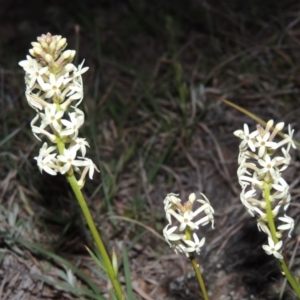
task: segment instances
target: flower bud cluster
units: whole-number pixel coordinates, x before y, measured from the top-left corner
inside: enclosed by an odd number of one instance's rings
[[[37,42],[32,43],[33,48],[28,51],[33,56],[27,55],[27,59],[18,63],[26,72],[25,76],[26,90],[25,94],[29,105],[38,113],[31,123],[31,128],[36,138],[40,140],[39,135],[43,135],[47,137],[52,145],[49,146],[45,141],[39,152],[39,156],[35,157],[40,171],[44,171],[52,175],[59,173],[63,174],[75,171],[81,174],[78,184],[83,187],[88,172],[91,180],[94,172],[98,170],[92,160],[86,157],[86,147],[90,146],[85,139],[78,136],[80,127],[84,124],[84,112],[77,108],[83,98],[83,85],[81,75],[87,71],[89,67],[83,67],[83,62],[77,68],[72,62],[76,52],[73,50],[63,50],[67,47],[66,39],[59,36],[53,36],[49,33],[37,38]],[[63,149],[59,150],[59,145],[63,145]]]
[[[279,250],[283,244],[281,240],[283,231],[288,231],[289,237],[294,227],[294,220],[290,217],[286,215],[286,211],[289,206],[291,200],[291,196],[289,192],[289,186],[282,176],[282,172],[287,168],[290,163],[291,158],[289,154],[290,148],[296,148],[292,138],[294,132],[289,124],[289,133],[284,135],[284,139],[276,143],[274,139],[278,132],[282,130],[284,126],[283,122],[279,123],[273,127],[274,122],[271,120],[267,122],[265,129],[258,124],[255,131],[250,133],[247,124],[244,124],[244,130],[238,130],[233,133],[242,140],[239,147],[240,151],[238,160],[239,166],[237,174],[242,190],[240,195],[241,201],[251,216],[256,216],[258,229],[264,232],[268,235],[268,245],[264,245],[263,248],[268,255],[272,254],[281,260],[282,256]],[[273,235],[269,223],[267,211],[268,207],[271,211],[273,220],[278,223]],[[280,149],[281,153],[278,153]]]
[[[212,223],[212,228],[214,223],[214,216],[213,218],[214,211],[208,199],[202,193],[203,199],[196,199],[196,195],[193,193],[189,195],[189,200],[182,204],[181,201],[176,194],[171,193],[167,195],[164,201],[164,207],[168,224],[163,230],[163,234],[167,242],[176,253],[180,252],[184,252],[188,257],[190,253],[195,252],[199,254],[201,249],[205,242],[205,238],[199,239],[198,235],[194,231],[199,228],[200,224],[202,226]],[[198,216],[202,214],[205,216],[200,217]]]
[[[29,50],[29,53],[39,61],[42,66],[46,66],[55,73],[60,71],[57,69],[62,69],[66,64],[71,63],[76,53],[76,50],[67,50],[63,52],[67,45],[66,38],[62,38],[62,36],[53,36],[49,33],[37,38],[37,42],[32,42],[33,48]]]

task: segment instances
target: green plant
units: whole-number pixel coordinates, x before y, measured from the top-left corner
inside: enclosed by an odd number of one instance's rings
[[[88,207],[81,191],[84,185],[87,174],[91,180],[98,169],[91,159],[86,157],[86,149],[89,145],[85,138],[78,137],[80,128],[84,122],[84,113],[77,107],[83,99],[83,84],[81,75],[89,69],[81,63],[77,68],[72,62],[76,52],[72,50],[63,50],[67,47],[66,39],[59,36],[53,36],[49,33],[37,38],[38,42],[33,42],[27,59],[18,63],[25,69],[26,96],[28,103],[37,113],[31,124],[32,133],[40,140],[39,135],[45,135],[52,145],[50,147],[45,141],[35,159],[40,170],[54,176],[59,173],[65,175],[81,208],[98,250],[103,260],[107,274],[112,284],[118,299],[124,299],[124,295],[107,251],[95,225]],[[36,125],[40,119],[40,125]]]
[[[282,173],[289,166],[291,159],[289,152],[291,147],[297,148],[293,141],[293,131],[289,125],[289,134],[284,134],[284,139],[275,143],[275,138],[278,132],[282,130],[284,126],[283,122],[279,123],[273,128],[274,120],[269,120],[264,128],[258,125],[256,130],[250,132],[247,124],[244,124],[244,130],[237,130],[233,133],[241,139],[239,159],[238,177],[242,190],[240,195],[241,201],[251,216],[256,217],[258,230],[268,234],[268,245],[262,245],[267,255],[273,255],[279,260],[284,274],[299,298],[300,298],[300,288],[299,284],[290,271],[281,252],[283,241],[283,232],[288,230],[288,236],[291,237],[291,232],[294,228],[294,220],[286,214],[291,201],[291,196],[289,192],[289,185],[284,179]],[[282,153],[277,154],[280,149]]]

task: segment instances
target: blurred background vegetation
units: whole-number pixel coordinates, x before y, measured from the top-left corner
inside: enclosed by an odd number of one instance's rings
[[[86,114],[86,122],[81,132],[91,144],[87,155],[93,159],[102,172],[88,182],[84,191],[100,231],[104,234],[108,249],[115,247],[119,257],[121,274],[125,271],[122,262],[122,246],[128,250],[133,287],[136,299],[199,299],[199,293],[185,257],[176,256],[157,235],[166,224],[162,202],[168,192],[179,193],[183,200],[192,192],[205,192],[216,211],[216,230],[202,229],[208,240],[199,258],[212,299],[271,299],[277,299],[282,279],[276,261],[266,256],[260,248],[266,236],[257,233],[255,220],[248,217],[239,203],[239,189],[236,179],[238,140],[231,134],[246,122],[254,127],[256,123],[219,100],[225,98],[249,110],[265,120],[272,119],[289,123],[299,131],[300,4],[296,1],[240,1],[226,0],[146,1],[130,0],[42,1],[0,0],[0,77],[1,129],[0,133],[1,265],[2,299],[91,299],[100,292],[106,295],[107,285],[104,276],[88,256],[84,244],[93,247],[76,202],[69,190],[64,177],[41,175],[33,159],[41,145],[32,135],[29,124],[34,115],[24,96],[24,73],[17,63],[25,58],[31,43],[36,37],[48,32],[66,37],[68,41],[68,49],[77,49],[76,63],[84,62],[91,69],[84,75],[85,99],[81,105]],[[292,182],[293,214],[297,221],[299,190],[298,176],[299,162],[296,156],[293,165],[287,173],[287,181]],[[285,245],[285,255],[289,258],[296,243],[296,235]],[[299,261],[296,257],[294,269],[300,276]],[[291,292],[287,290],[283,299],[294,299]],[[68,276],[68,270],[72,270],[76,284]]]

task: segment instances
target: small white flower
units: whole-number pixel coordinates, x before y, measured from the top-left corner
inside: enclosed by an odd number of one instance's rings
[[[184,235],[182,234],[173,233],[177,230],[178,226],[175,226],[168,228],[170,225],[169,223],[164,229],[163,232],[163,236],[164,234],[165,239],[170,246],[173,245],[169,242],[180,241]]]
[[[30,126],[31,124],[31,129],[35,137],[39,140],[41,139],[35,134],[43,134],[47,136],[51,142],[55,143],[57,139],[55,135],[51,134],[47,131],[42,128],[39,127],[34,125],[37,121],[39,119],[39,115],[35,115],[37,116],[31,121]]]
[[[248,200],[253,198],[255,196],[256,192],[256,190],[255,189],[247,190],[249,191],[245,192],[247,186],[244,186],[240,195],[240,198],[243,205],[244,205],[251,216],[254,216],[254,207],[250,204]]]
[[[55,78],[54,74],[51,73],[49,77],[49,83],[45,83],[41,77],[38,78],[38,81],[44,92],[46,92],[45,98],[50,98],[54,96],[55,95],[56,97],[60,97],[61,93],[61,88],[64,78],[65,77],[61,76],[57,79]]]
[[[93,177],[95,170],[98,172],[100,172],[97,167],[93,162],[91,159],[84,157],[81,158],[87,162],[86,167],[87,168],[89,169],[89,177],[92,181]]]
[[[40,114],[42,120],[41,127],[42,128],[44,128],[49,125],[52,125],[54,129],[58,132],[62,131],[61,130],[61,126],[60,122],[64,112],[60,110],[58,112],[57,107],[57,105],[53,103],[54,104],[50,104],[49,107],[45,107],[45,114],[41,113]]]
[[[278,179],[280,175],[278,173],[276,167],[276,159],[274,158],[271,160],[270,156],[266,154],[263,159],[259,159],[258,162],[263,168],[258,171],[258,174],[261,175],[266,173],[269,172],[271,176],[274,180]]]
[[[44,143],[39,152],[39,156],[33,158],[38,161],[37,162],[40,172],[42,173],[43,170],[47,173],[51,175],[56,175],[57,173],[58,167],[55,163],[54,158],[55,160],[56,153],[50,154],[52,152],[58,149],[54,146],[48,147],[47,143]]]
[[[255,146],[260,149],[258,151],[258,156],[261,157],[266,153],[266,149],[269,148],[273,148],[275,149],[277,145],[277,143],[269,141],[268,140],[270,136],[270,132],[266,132],[263,136],[259,135],[256,136],[257,143],[256,141]]]
[[[285,136],[288,140],[288,145],[287,150],[289,153],[290,147],[291,147],[295,149],[297,148],[293,140],[293,137],[294,129],[292,129],[290,124],[289,123],[288,130],[288,135],[285,135]]]
[[[70,91],[69,92],[66,96],[69,99],[75,100],[79,100],[79,102],[81,102],[83,97],[83,87],[81,85],[77,84],[75,85],[69,86]]]
[[[166,212],[171,208],[174,206],[176,207],[176,204],[181,203],[181,199],[177,197],[179,195],[177,194],[171,193],[167,195],[163,202],[164,204],[164,209]]]
[[[297,148],[293,140],[293,137],[294,129],[291,128],[290,123],[288,129],[288,134],[284,134],[284,138],[285,137],[281,142],[277,143],[277,148],[278,148],[286,144],[288,144],[287,148],[287,152],[289,152],[291,147],[295,149]]]
[[[279,167],[279,172],[281,172],[288,168],[289,163],[290,165],[291,157],[285,148],[283,148],[281,149],[284,156],[283,157],[279,156],[277,156],[274,158],[276,161],[276,166]]]
[[[246,151],[245,151],[239,147],[240,149],[238,157],[238,164],[240,165],[246,161]]]
[[[277,181],[276,183],[272,184],[273,189],[274,189],[277,191],[272,195],[274,199],[281,199],[287,197],[287,196],[289,193],[289,186],[285,180],[284,181],[283,177],[280,177]]]
[[[212,228],[214,228],[214,218],[213,213],[214,215],[214,210],[210,203],[209,199],[203,194],[201,192],[203,199],[197,199],[199,200],[195,200],[203,205],[193,212],[195,218],[195,216],[196,216],[203,211],[204,212],[206,216],[205,216],[201,218],[197,221],[195,223],[196,225],[200,225],[202,226],[206,225],[211,222],[212,224]]]
[[[31,88],[30,90],[27,86],[26,90],[25,95],[29,105],[35,110],[38,112],[38,111],[43,109],[44,107],[48,107],[51,105],[45,101],[39,94],[39,93],[34,94],[33,92],[32,94]]]
[[[204,211],[206,215],[212,215],[214,214],[214,210],[210,203],[209,199],[202,193],[201,194],[203,198],[204,199],[198,199],[195,201],[201,204],[202,204],[197,210],[193,211],[193,213],[194,217],[201,213],[203,211]]]
[[[271,233],[268,226],[266,224],[262,219],[258,219],[257,222],[257,226],[259,231],[265,232],[267,235],[271,237]]]
[[[286,223],[277,227],[278,230],[284,230],[282,231],[289,230],[288,236],[291,237],[291,232],[293,231],[294,227],[294,219],[290,217],[285,214],[284,217],[279,217],[278,219],[282,221],[283,222],[285,222]]]
[[[29,88],[31,89],[37,80],[39,78],[48,71],[48,67],[41,67],[34,58],[32,61],[32,67],[30,68],[25,68],[25,70],[30,79],[30,81],[28,85]]]
[[[253,188],[256,187],[262,187],[263,183],[263,181],[259,180],[255,177],[256,173],[253,173],[253,177],[243,175],[239,177],[239,179],[242,183],[243,185],[241,186],[244,186],[248,184],[250,181]]]
[[[283,242],[281,241],[275,244],[272,238],[270,237],[268,237],[268,244],[270,245],[264,245],[261,247],[265,250],[266,254],[270,255],[274,255],[275,257],[279,259],[283,259],[283,257],[281,253],[277,251],[282,247]]]
[[[183,215],[178,214],[174,211],[171,209],[167,211],[180,222],[180,226],[179,229],[181,231],[185,230],[187,226],[191,228],[192,230],[200,228],[192,221],[192,220],[194,216],[192,211],[188,211],[190,210],[184,212]]]
[[[257,130],[253,131],[255,132],[249,133],[249,128],[247,124],[244,124],[244,131],[242,130],[237,130],[234,132],[234,136],[235,135],[243,140],[240,145],[242,147],[240,148],[245,148],[247,145],[251,150],[251,151],[255,152],[255,145],[253,141],[254,138],[258,135],[258,131]]]
[[[289,193],[286,197],[286,198],[280,200],[279,204],[284,205],[284,210],[285,212],[288,208],[290,204],[291,200],[291,196]]]
[[[242,177],[240,176],[248,175],[250,176],[251,174],[243,164],[239,166],[237,173],[238,178],[239,182],[239,184],[243,187],[249,184],[248,182],[245,182],[240,179]]]
[[[86,153],[86,147],[90,147],[88,142],[87,142],[85,138],[78,138],[78,137],[73,141],[75,141],[75,145],[72,147],[77,147],[77,151],[78,150],[80,149],[82,156],[85,157]]]
[[[83,125],[84,121],[84,117],[82,115],[78,115],[78,113],[74,112],[70,113],[69,114],[70,121],[63,119],[62,118],[61,122],[66,128],[61,131],[61,136],[69,136],[73,135],[73,139],[75,139],[77,137],[79,128]]]
[[[184,242],[190,247],[185,247],[184,251],[187,253],[194,252],[195,250],[197,254],[200,254],[201,249],[205,243],[205,238],[203,237],[200,241],[196,233],[193,233],[193,241],[191,240],[186,240],[185,238]]]
[[[19,62],[19,64],[25,71],[26,73],[27,71],[27,70],[32,68],[33,66],[33,61],[36,59],[34,59],[29,55],[26,56],[27,59]]]
[[[75,66],[75,68],[74,77],[78,77],[82,75],[84,73],[90,68],[88,67],[86,67],[82,68],[85,61],[84,59],[82,62],[78,67],[78,68],[77,70]]]
[[[73,166],[78,167],[82,166],[86,166],[90,163],[85,160],[76,160],[77,151],[75,147],[74,149],[73,147],[69,149],[64,149],[64,154],[62,155],[58,155],[57,158],[60,162],[64,163],[63,167],[61,169],[61,173],[64,174]]]

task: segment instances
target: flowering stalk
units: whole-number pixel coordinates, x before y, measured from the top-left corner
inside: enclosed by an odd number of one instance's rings
[[[44,172],[54,176],[58,173],[65,174],[77,199],[98,249],[103,259],[108,275],[113,286],[118,299],[124,299],[123,293],[110,259],[103,242],[97,230],[88,207],[81,191],[85,183],[86,175],[92,180],[95,171],[100,172],[92,160],[86,157],[86,149],[89,145],[85,138],[78,137],[79,129],[84,124],[84,112],[77,108],[83,98],[83,85],[81,75],[87,71],[89,67],[83,67],[83,62],[77,68],[72,62],[76,52],[73,50],[63,50],[67,47],[66,39],[59,36],[53,36],[49,33],[36,38],[38,42],[32,42],[33,48],[28,51],[31,55],[27,55],[27,59],[18,63],[25,70],[26,96],[29,105],[36,111],[37,115],[31,122],[31,129],[36,138],[40,140],[39,135],[43,135],[49,139],[50,147],[45,141],[40,150],[38,155],[35,159],[41,173]]]
[[[256,130],[250,133],[247,124],[244,124],[244,130],[238,130],[233,133],[242,140],[240,144],[238,177],[242,190],[240,195],[242,204],[245,206],[250,215],[257,218],[257,222],[258,230],[265,232],[268,236],[268,245],[263,245],[262,247],[268,255],[274,255],[279,261],[287,279],[300,299],[300,287],[298,283],[291,273],[283,258],[281,250],[283,243],[282,238],[284,231],[288,231],[288,236],[291,237],[291,233],[294,227],[294,220],[285,214],[288,208],[291,200],[291,196],[289,192],[289,186],[282,176],[282,172],[287,168],[290,163],[291,158],[289,154],[290,148],[296,148],[292,138],[294,130],[289,126],[289,133],[284,135],[284,139],[279,142],[275,142],[274,139],[278,132],[283,129],[285,123],[279,123],[273,128],[273,119],[267,122],[265,129],[258,124]],[[276,154],[281,148],[282,156]],[[283,222],[283,224],[275,226],[279,221]],[[283,212],[285,216],[280,216]]]
[[[168,224],[163,230],[163,234],[167,242],[176,253],[181,252],[185,253],[191,262],[197,278],[204,300],[209,300],[203,279],[200,271],[200,267],[197,263],[193,252],[199,254],[205,242],[205,238],[204,237],[200,240],[198,236],[194,231],[199,228],[199,225],[204,226],[211,222],[213,228],[214,220],[213,215],[214,211],[209,201],[204,194],[201,194],[204,199],[196,199],[196,195],[194,193],[190,194],[188,201],[181,205],[181,199],[178,198],[176,194],[171,193],[167,195],[164,201],[164,207]],[[203,213],[205,216],[199,218],[199,214]],[[174,221],[177,225],[173,225]],[[194,207],[197,205],[198,203],[198,207]]]

